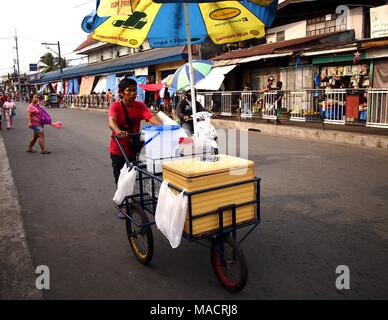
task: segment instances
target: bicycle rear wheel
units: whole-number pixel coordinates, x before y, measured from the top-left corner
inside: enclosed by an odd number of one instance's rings
[[[222,237],[218,238],[213,242],[211,250],[211,259],[214,270],[219,281],[225,289],[233,293],[241,291],[246,285],[248,277],[248,270],[246,261],[242,250],[239,244],[232,237],[228,236],[229,237]]]
[[[151,226],[148,218],[146,214],[140,205],[136,204],[129,204],[128,211],[129,216],[137,223],[135,225],[130,219],[126,218],[126,228],[128,239],[130,243],[132,250],[136,257],[139,262],[145,265],[149,264],[152,259],[153,255],[154,247],[153,236]]]

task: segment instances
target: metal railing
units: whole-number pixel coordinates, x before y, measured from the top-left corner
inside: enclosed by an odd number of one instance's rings
[[[258,91],[244,92],[219,92],[215,93],[203,92],[198,94],[205,96],[205,100],[206,107],[215,113],[224,116],[238,116],[242,118],[248,118],[272,120],[282,119],[284,120],[304,122],[311,121],[342,125],[349,124],[354,124],[372,127],[388,128],[388,89],[308,89],[299,91],[272,91],[262,94]]]
[[[361,112],[366,113],[366,125],[369,127],[375,127],[380,128],[378,127],[388,128],[388,89],[369,89],[368,92],[368,97],[367,99],[368,103],[367,110]]]
[[[278,119],[303,122],[312,121],[334,124],[355,124],[380,128],[388,128],[388,89],[334,89],[330,90],[312,89],[297,91],[270,91],[263,94],[257,91],[199,92],[205,107],[217,115],[238,117],[251,119],[278,120]],[[108,109],[111,103],[115,101],[115,97],[109,100],[105,94],[94,94],[86,96],[71,95],[64,97],[64,105],[70,107],[76,107],[102,109]],[[173,109],[179,101],[179,97],[173,97]]]

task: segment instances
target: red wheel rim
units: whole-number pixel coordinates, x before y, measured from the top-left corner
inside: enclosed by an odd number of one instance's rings
[[[215,252],[213,254],[213,260],[214,266],[216,273],[219,277],[221,282],[224,283],[227,287],[232,288],[232,289],[237,287],[238,283],[229,279],[224,273],[221,266],[220,259],[219,254],[220,256],[220,250],[215,250]]]

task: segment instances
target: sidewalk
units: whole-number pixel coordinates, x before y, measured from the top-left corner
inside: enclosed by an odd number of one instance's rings
[[[31,300],[39,300],[43,299],[42,293],[35,288],[35,272],[27,242],[21,214],[21,209],[19,204],[18,195],[11,172],[2,134],[0,132],[0,271],[0,300],[20,300],[24,299]]]
[[[382,135],[333,130],[326,130],[286,125],[278,125],[262,123],[258,123],[246,121],[237,121],[221,119],[213,119],[213,124],[218,128],[244,130],[256,131],[266,135],[291,137],[299,139],[346,145],[350,145],[369,148],[388,152],[388,136]]]

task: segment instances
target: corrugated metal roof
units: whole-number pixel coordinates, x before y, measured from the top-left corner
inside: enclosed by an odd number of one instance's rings
[[[182,60],[186,60],[187,56],[184,52],[185,46],[179,47],[163,48],[153,49],[119,58],[98,63],[80,65],[63,69],[62,79],[70,79],[85,76],[99,75],[124,72],[137,68]],[[55,81],[60,81],[60,72],[57,71],[42,74],[41,79],[30,83],[37,84]]]
[[[98,43],[99,41],[92,39],[92,35],[88,35],[87,39],[74,50],[75,51],[79,51],[90,46]]]
[[[248,48],[229,52],[213,58],[212,60],[225,60],[243,58],[271,54],[283,49],[289,48],[303,44],[305,44],[334,35],[344,33],[343,31],[339,32],[335,32],[326,34],[294,39],[275,43],[266,44],[255,46]]]

